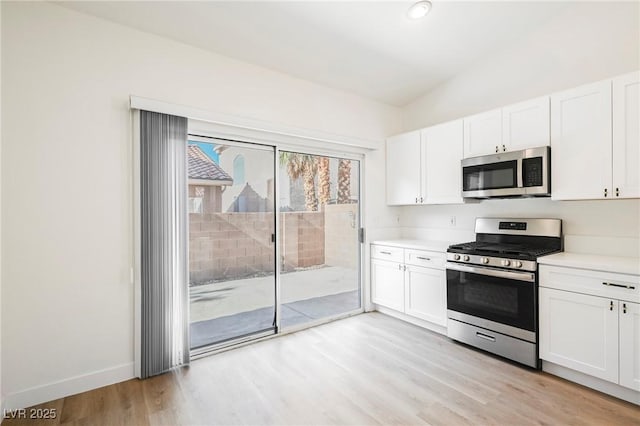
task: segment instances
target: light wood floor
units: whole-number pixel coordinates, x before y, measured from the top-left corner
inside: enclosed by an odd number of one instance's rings
[[[547,374],[523,368],[455,343],[444,337],[378,313],[361,315],[197,360],[188,368],[143,381],[133,380],[58,400],[39,406],[57,408],[58,419],[40,422],[45,425],[63,424],[68,425],[229,424],[347,424],[358,425],[381,424],[404,424],[462,425],[471,424],[524,425],[535,424],[560,425],[640,425],[640,407],[616,399]],[[5,420],[4,425],[16,425],[22,422]],[[21,424],[37,424],[32,419]]]

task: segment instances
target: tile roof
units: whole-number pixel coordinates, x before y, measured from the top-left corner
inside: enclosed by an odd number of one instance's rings
[[[220,166],[211,160],[211,158],[204,153],[201,148],[195,145],[188,145],[188,175],[189,179],[197,179],[219,181],[231,181],[233,180],[230,175],[225,172]]]

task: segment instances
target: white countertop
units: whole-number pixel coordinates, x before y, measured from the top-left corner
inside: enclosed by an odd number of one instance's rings
[[[433,241],[409,239],[398,239],[396,240],[377,240],[372,242],[371,244],[396,247],[430,251],[445,252],[449,246],[454,243],[446,241]]]
[[[604,256],[598,255],[563,252],[537,258],[539,264],[545,265],[560,266],[585,269],[625,274],[640,275],[640,259],[631,257]]]

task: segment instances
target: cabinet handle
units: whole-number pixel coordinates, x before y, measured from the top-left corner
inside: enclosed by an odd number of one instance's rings
[[[393,253],[386,251],[380,251],[381,254],[390,255]]]
[[[427,257],[422,257],[418,256],[417,259],[423,260],[430,261],[431,259]]]
[[[618,196],[619,198],[620,194],[619,188],[615,188],[615,194],[617,198]]]
[[[399,270],[402,270],[402,265],[401,264],[397,265],[399,266]]]
[[[502,145],[503,151],[506,151],[506,146],[504,144]]]
[[[420,197],[420,203],[423,203],[423,199],[424,201],[423,197]]]
[[[604,197],[607,197],[608,195],[608,190],[606,187],[604,190]]]
[[[418,201],[418,197],[415,198],[415,202],[417,205]]]
[[[613,301],[610,301],[610,307],[609,305],[610,311],[613,311],[613,307],[614,307]]]
[[[404,265],[403,270],[406,271],[407,271],[407,267],[408,266]]]
[[[495,148],[495,152],[498,153],[499,152],[499,148],[497,145]]]
[[[613,283],[603,282],[602,284],[606,286],[612,286],[616,287],[629,289],[634,290],[635,288],[635,286],[621,284],[617,284]]]
[[[623,303],[623,313],[626,314],[627,312],[627,310],[626,303]]]

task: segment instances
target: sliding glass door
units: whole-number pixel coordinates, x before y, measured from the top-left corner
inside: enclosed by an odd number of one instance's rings
[[[359,239],[360,219],[360,161],[351,159],[313,155],[295,152],[281,151],[279,176],[280,180],[280,280],[281,308],[280,323],[283,328],[299,326],[303,324],[317,322],[361,309],[360,262],[361,247]]]
[[[276,329],[275,222],[275,148],[258,145],[191,136],[188,145],[189,248],[190,333],[192,355],[206,349],[274,333]]]
[[[278,328],[289,329],[319,322],[361,310],[361,245],[359,240],[360,220],[360,161],[353,159],[314,155],[289,151],[278,151],[272,147],[190,135],[188,149],[190,346],[192,355],[277,332]],[[276,232],[276,205],[279,209],[278,228]],[[276,194],[276,175],[279,189]]]

